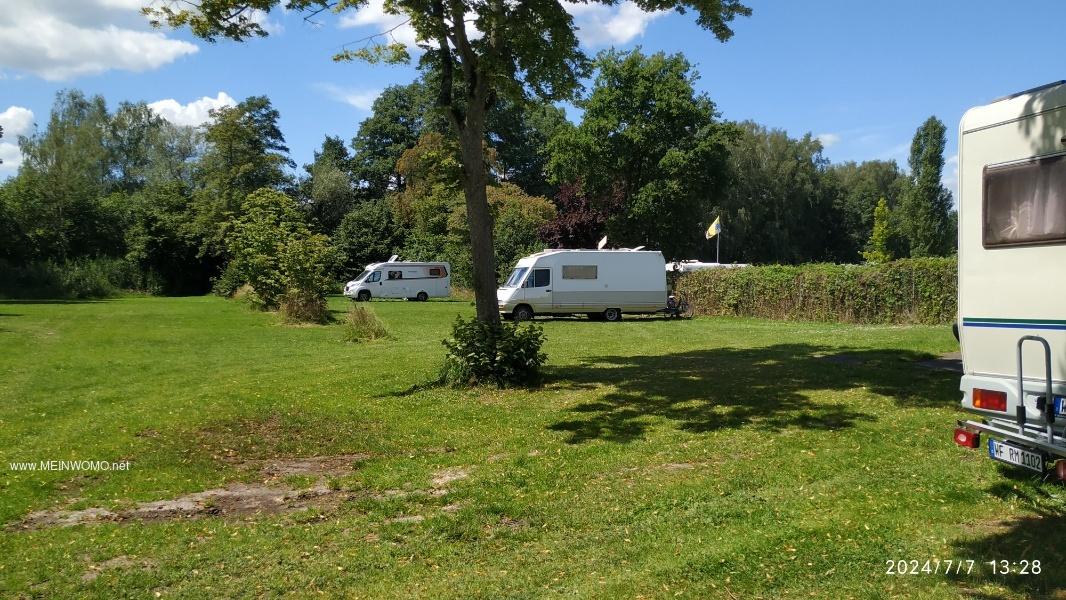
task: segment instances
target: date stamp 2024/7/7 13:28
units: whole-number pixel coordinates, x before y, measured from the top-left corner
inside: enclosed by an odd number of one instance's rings
[[[967,575],[971,573],[976,565],[990,565],[992,575],[1039,575],[1042,570],[1041,560],[1021,560],[1015,561],[1005,560],[978,561],[971,559],[936,559],[923,561],[917,560],[886,560],[886,575]]]

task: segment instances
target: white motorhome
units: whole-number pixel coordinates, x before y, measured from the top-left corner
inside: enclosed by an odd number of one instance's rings
[[[658,251],[620,250],[547,250],[520,259],[505,283],[497,291],[500,312],[506,318],[528,320],[537,315],[563,315],[584,314],[593,320],[620,321],[623,314],[652,313],[664,310],[667,306],[667,292],[665,262],[663,255]]]
[[[957,333],[960,341],[964,374],[961,379],[962,407],[982,418],[960,422],[954,440],[961,446],[978,447],[981,433],[988,434],[987,449],[991,458],[1044,474],[1052,470],[1063,480],[1066,475],[1066,437],[1066,301],[1066,133],[1066,81],[1013,95],[967,112],[961,121],[959,141],[959,295]]]
[[[441,262],[425,262],[397,261],[398,256],[392,256],[388,262],[370,264],[358,277],[345,285],[344,295],[359,301],[368,301],[372,298],[404,298],[415,301],[424,301],[431,297],[450,297],[450,264]]]

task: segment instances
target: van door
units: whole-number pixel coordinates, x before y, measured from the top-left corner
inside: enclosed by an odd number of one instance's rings
[[[551,268],[534,268],[528,276],[523,284],[525,301],[533,308],[535,313],[549,312],[552,306],[552,301]]]

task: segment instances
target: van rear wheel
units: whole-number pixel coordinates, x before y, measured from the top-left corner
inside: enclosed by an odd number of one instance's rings
[[[622,320],[622,314],[619,308],[609,308],[604,311],[603,316],[606,321],[611,322],[616,322]]]
[[[513,314],[515,320],[520,321],[528,321],[532,319],[534,315],[534,313],[531,307],[527,305],[520,305],[514,309]]]
[[[428,295],[426,292],[422,291],[417,294],[416,299],[416,300],[420,302],[424,302],[428,300]]]

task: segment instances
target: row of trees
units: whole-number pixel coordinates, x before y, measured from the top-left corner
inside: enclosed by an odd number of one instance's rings
[[[144,104],[123,103],[112,113],[103,99],[68,90],[58,95],[47,126],[36,135],[18,139],[25,159],[17,175],[0,186],[0,260],[13,264],[105,257],[129,261],[139,269],[145,289],[163,293],[202,293],[214,276],[226,292],[249,279],[249,233],[260,229],[251,213],[282,215],[294,248],[314,236],[315,260],[338,280],[394,253],[413,259],[450,261],[460,282],[475,283],[475,275],[464,150],[439,102],[438,72],[407,85],[390,87],[380,96],[350,144],[331,136],[298,175],[277,124],[279,115],[264,96],[211,112],[211,121],[200,128],[176,126],[158,117]],[[584,113],[576,126],[553,104],[497,98],[486,114],[479,167],[486,181],[496,281],[519,256],[543,247],[593,247],[605,233],[613,246],[658,248],[670,259],[714,258],[714,250],[702,233],[716,216],[723,224],[722,261],[772,263],[885,261],[893,257],[944,255],[954,252],[954,225],[950,195],[941,185],[945,127],[933,117],[918,130],[907,175],[893,161],[830,164],[819,141],[808,135],[798,139],[753,123],[723,121],[709,97],[694,90],[698,76],[682,55],[645,54],[639,49],[628,53],[604,52],[594,62],[596,77],[589,95],[577,103]],[[451,104],[462,107],[467,98],[460,94]],[[319,251],[325,240],[333,250]]]

